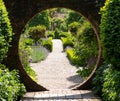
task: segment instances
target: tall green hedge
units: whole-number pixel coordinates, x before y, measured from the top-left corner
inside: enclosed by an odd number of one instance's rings
[[[25,91],[25,87],[24,85],[20,83],[19,78],[18,72],[14,70],[13,71],[9,71],[5,66],[1,64],[2,60],[5,58],[8,51],[9,45],[10,40],[11,42],[12,36],[12,30],[9,19],[8,18],[8,14],[4,4],[2,0],[0,0],[0,101],[15,101],[24,94],[26,90]]]
[[[101,34],[101,41],[103,49],[103,56],[105,60],[106,60],[108,64],[112,64],[113,66],[114,67],[118,69],[119,68],[120,70],[120,0],[106,0],[105,6],[102,8],[101,9],[101,15],[102,13],[101,22],[100,28]]]
[[[12,33],[12,29],[10,25],[10,22],[7,15],[8,15],[8,14],[5,7],[3,2],[1,1],[3,0],[0,0],[0,63],[6,55],[7,51],[8,51],[9,43],[11,39]]]

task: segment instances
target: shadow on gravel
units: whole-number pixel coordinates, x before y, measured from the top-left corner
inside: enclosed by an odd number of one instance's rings
[[[82,78],[78,75],[74,75],[67,78],[67,80],[74,83],[76,84],[71,86],[68,88],[72,88],[78,85],[83,82]]]

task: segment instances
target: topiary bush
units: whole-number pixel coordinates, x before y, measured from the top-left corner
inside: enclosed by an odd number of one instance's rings
[[[45,37],[46,37],[45,31],[46,33],[46,27],[44,26],[33,26],[35,27],[30,27],[27,32],[29,36],[29,38],[33,39],[35,43],[36,46],[37,44],[39,39]]]
[[[5,66],[0,64],[0,101],[16,101],[19,97],[23,97],[21,96],[26,92],[25,87],[24,85],[20,83],[19,78],[18,72],[14,70],[10,72]]]
[[[101,18],[100,31],[101,35],[100,33],[102,48],[103,46],[103,56],[106,61],[108,64],[112,64],[115,68],[120,69],[120,0],[106,0],[105,6],[101,8],[101,13],[102,17]]]
[[[8,18],[8,14],[4,4],[2,0],[0,0],[0,64],[2,62],[3,58],[7,57],[6,56],[7,50],[8,52],[9,42],[11,41],[12,37],[12,29],[10,24],[10,20]]]

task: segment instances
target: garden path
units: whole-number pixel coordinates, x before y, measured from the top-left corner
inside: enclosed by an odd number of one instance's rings
[[[63,48],[61,40],[57,39],[53,39],[53,51],[49,54],[45,60],[40,62],[41,63],[31,63],[31,65],[33,69],[36,72],[38,80],[38,84],[39,84],[50,90],[57,89],[69,89],[81,83],[82,81],[81,77],[77,75],[76,71],[77,71],[76,67],[70,64],[69,60],[68,60],[65,52],[63,52]]]

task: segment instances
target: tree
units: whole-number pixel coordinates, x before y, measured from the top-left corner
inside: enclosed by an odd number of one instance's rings
[[[46,27],[48,30],[50,27],[50,18],[49,11],[47,10],[39,13],[30,20],[26,26],[27,28],[30,27],[41,25],[47,26]]]
[[[78,13],[73,11],[70,11],[68,16],[66,20],[67,25],[68,25],[73,22],[76,21],[74,22],[79,22],[82,16]]]
[[[38,40],[43,37],[46,37],[45,33],[46,31],[46,27],[44,26],[33,26],[35,27],[30,27],[28,31],[28,34],[30,38],[34,40],[35,44],[37,45]]]

